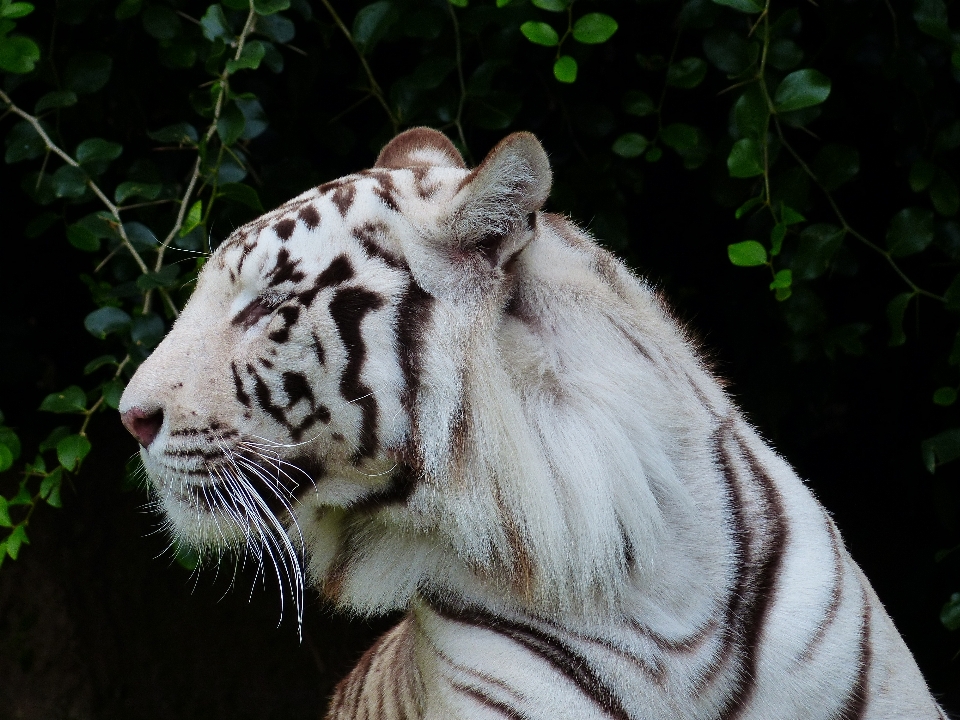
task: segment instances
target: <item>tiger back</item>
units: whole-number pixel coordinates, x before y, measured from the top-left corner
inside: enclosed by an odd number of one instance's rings
[[[568,219],[541,211],[551,186],[550,163],[536,138],[523,132],[508,136],[472,171],[442,133],[414,128],[388,143],[373,168],[315,188],[233,233],[207,262],[193,296],[166,339],[140,367],[120,401],[124,423],[141,444],[141,456],[168,529],[179,541],[218,554],[228,550],[251,553],[275,572],[299,611],[307,583],[346,611],[367,616],[405,610],[404,620],[367,652],[330,701],[329,718],[585,718],[713,720],[943,718],[910,654],[869,584],[846,551],[834,523],[785,461],[769,448],[737,410],[656,294]]]

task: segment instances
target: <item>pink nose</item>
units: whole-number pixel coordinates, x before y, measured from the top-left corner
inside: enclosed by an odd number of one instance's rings
[[[123,413],[121,417],[123,425],[138,441],[144,448],[149,447],[160,431],[163,421],[163,412],[159,409],[149,412],[135,406]]]

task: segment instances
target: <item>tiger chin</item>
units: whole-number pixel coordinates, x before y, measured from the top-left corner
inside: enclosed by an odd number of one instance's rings
[[[445,135],[421,128],[401,133],[383,149],[374,167],[314,188],[233,233],[208,260],[191,299],[167,337],[137,371],[120,401],[123,422],[138,441],[153,491],[175,540],[217,553],[229,548],[252,554],[288,580],[298,605],[306,582],[347,612],[371,615],[402,609],[406,617],[370,649],[332,697],[328,718],[583,718],[716,720],[945,718],[871,586],[846,551],[835,524],[793,471],[744,420],[654,292],[568,219],[541,211],[552,185],[548,157],[532,134],[511,134],[472,170]]]

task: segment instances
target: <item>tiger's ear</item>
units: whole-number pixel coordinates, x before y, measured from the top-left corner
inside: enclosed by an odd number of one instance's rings
[[[530,229],[532,220],[531,215],[542,207],[550,192],[552,175],[547,155],[535,136],[526,132],[517,132],[502,140],[463,181],[454,202],[457,206],[449,220],[453,237],[461,251],[478,250],[495,268],[516,252],[530,239],[524,231]]]
[[[393,138],[381,151],[374,166],[375,168],[392,169],[407,169],[421,167],[444,167],[460,169],[466,169],[466,165],[460,153],[449,139],[443,134],[430,128],[420,127],[407,130]]]

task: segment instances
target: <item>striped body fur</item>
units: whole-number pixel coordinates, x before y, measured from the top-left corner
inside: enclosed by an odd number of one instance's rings
[[[273,563],[299,603],[303,575],[339,607],[362,615],[405,609],[405,619],[368,651],[332,697],[329,718],[740,720],[944,719],[902,640],[823,509],[790,468],[742,417],[653,292],[568,220],[540,211],[550,189],[550,168],[540,144],[529,134],[511,135],[472,171],[442,134],[419,128],[394,138],[371,169],[315,188],[234,233],[209,260],[188,305],[167,338],[138,370],[120,402],[124,422],[142,444],[141,456],[170,530],[181,542],[221,550],[236,549]]]

